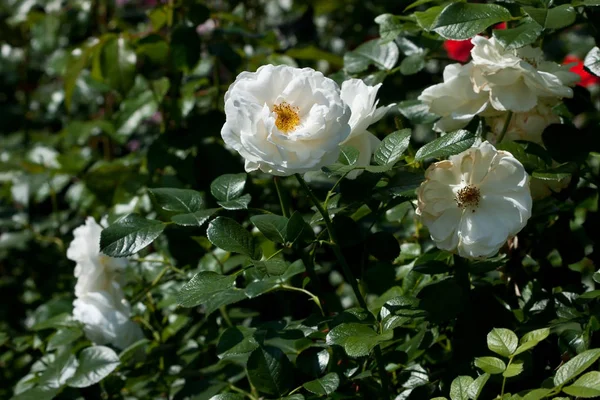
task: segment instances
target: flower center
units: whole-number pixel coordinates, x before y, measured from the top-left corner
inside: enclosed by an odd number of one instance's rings
[[[464,209],[471,208],[473,213],[478,206],[481,198],[480,191],[476,186],[469,185],[462,188],[457,192],[456,197],[457,206]]]
[[[282,102],[282,103],[274,106],[272,110],[277,116],[275,124],[279,130],[287,134],[297,128],[300,122],[300,117],[298,113],[299,109],[296,107],[292,106],[286,102]]]

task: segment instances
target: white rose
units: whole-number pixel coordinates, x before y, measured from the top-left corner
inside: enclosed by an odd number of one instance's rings
[[[74,318],[84,324],[84,332],[89,340],[99,345],[110,344],[120,349],[124,349],[135,342],[143,338],[143,334],[140,328],[137,324],[130,320],[130,307],[124,299],[116,298],[110,293],[102,291],[88,293],[76,299],[73,304],[74,306],[73,314]]]
[[[425,173],[426,179],[418,190],[418,205],[417,212],[428,229],[438,248],[450,251],[457,251],[460,256],[468,258],[489,257],[495,255],[509,237],[516,235],[526,224],[531,215],[532,201],[529,186],[529,178],[522,164],[508,152],[496,150],[488,141],[476,146],[446,160],[432,164]]]
[[[542,59],[542,50],[526,46],[517,50],[507,50],[493,38],[488,39],[482,36],[477,36],[471,40],[474,46],[471,52],[473,68],[472,73],[472,80],[475,92],[488,94],[490,103],[494,109],[504,111],[525,112],[530,110],[538,104],[538,98],[560,98],[573,96],[573,91],[568,85],[576,82],[575,74],[569,72],[557,64]]]
[[[126,265],[125,259],[118,259],[107,256],[100,253],[100,235],[103,228],[92,217],[88,217],[84,225],[79,227],[74,230],[74,239],[71,243],[67,251],[67,257],[76,263],[74,274],[77,279],[75,290],[75,295],[79,297],[91,292],[104,291],[109,292],[117,296],[122,296],[119,280],[120,274]]]
[[[487,93],[478,93],[474,91],[471,79],[472,71],[473,67],[472,63],[464,65],[458,63],[449,65],[444,69],[443,76],[444,82],[439,84],[434,85],[424,90],[418,99],[428,106],[430,111],[442,117],[435,125],[434,129],[438,131],[445,132],[455,131],[467,125],[475,115],[482,113],[489,105]]]
[[[524,140],[542,144],[542,134],[546,127],[552,124],[560,124],[561,120],[552,110],[551,106],[541,103],[533,109],[527,112],[521,113],[514,113],[511,118],[503,140]],[[504,128],[508,112],[502,112],[495,116],[486,118],[486,122],[490,129],[490,133],[487,138],[491,143],[495,144],[499,138]]]
[[[266,65],[261,67],[255,72],[241,72],[225,95],[225,105],[226,121],[222,129],[221,134],[226,144],[236,150],[245,160],[245,168],[247,172],[259,169],[270,174],[285,176],[319,169],[323,166],[334,163],[339,155],[339,144],[347,138],[350,132],[349,120],[350,116],[349,107],[341,100],[339,86],[321,73],[309,68],[301,69],[283,65],[278,66]]]
[[[374,86],[369,86],[359,79],[350,79],[343,82],[341,88],[341,99],[350,107],[351,115],[349,122],[351,130],[350,134],[346,140],[341,143],[356,148],[360,153],[359,158],[356,165],[362,167],[370,165],[371,157],[381,142],[378,138],[367,130],[369,126],[381,119],[394,104],[377,108],[378,99],[376,99],[377,93],[382,84]],[[356,170],[349,173],[346,177],[350,179],[355,179],[363,170]]]

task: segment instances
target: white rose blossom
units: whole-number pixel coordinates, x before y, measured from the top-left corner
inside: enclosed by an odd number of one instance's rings
[[[369,126],[381,119],[394,104],[377,108],[378,99],[376,99],[377,93],[382,84],[372,86],[366,85],[361,79],[350,79],[343,82],[341,86],[341,99],[350,107],[351,115],[349,122],[351,130],[350,135],[341,144],[350,146],[356,148],[360,153],[356,165],[362,167],[370,165],[371,157],[381,142],[377,137],[368,131]],[[347,178],[354,179],[363,172],[360,170],[355,170],[346,175]]]
[[[436,130],[446,132],[465,127],[475,115],[494,116],[496,111],[528,112],[541,103],[550,104],[562,98],[574,96],[571,87],[579,80],[578,75],[568,71],[569,67],[542,59],[542,50],[528,46],[515,50],[507,50],[493,38],[489,39],[482,36],[477,36],[471,40],[474,46],[471,51],[472,61],[465,65],[457,64],[448,65],[444,71],[444,82],[425,89],[418,99],[428,106],[430,111],[442,117],[435,125]]]
[[[425,180],[418,190],[418,206],[417,211],[438,248],[454,252],[465,258],[481,258],[490,257],[497,253],[506,241],[524,228],[531,214],[532,202],[529,186],[529,178],[522,164],[508,152],[498,150],[488,142],[484,142],[457,155],[452,156],[447,160],[432,164],[425,173]]]
[[[120,275],[126,265],[125,260],[113,258],[100,253],[100,235],[103,228],[91,217],[87,217],[85,224],[74,230],[74,238],[67,251],[67,257],[76,262],[74,274],[77,279],[73,314],[75,319],[84,324],[84,330],[88,339],[98,344],[110,344],[122,349],[142,338],[143,334],[139,326],[130,320],[131,313],[129,305],[125,299],[121,286]]]
[[[266,65],[261,67],[255,72],[241,72],[225,95],[225,106],[226,122],[222,129],[221,134],[226,144],[238,152],[245,160],[245,168],[247,172],[258,170],[275,175],[285,176],[319,169],[323,166],[334,163],[339,155],[339,144],[348,138],[350,131],[349,121],[350,109],[341,99],[339,86],[321,73],[309,68],[301,69],[283,65],[278,66]]]

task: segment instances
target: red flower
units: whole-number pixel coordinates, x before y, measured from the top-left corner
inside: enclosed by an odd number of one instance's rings
[[[465,62],[469,61],[470,57],[470,50],[474,47],[470,39],[466,40],[446,40],[443,45],[450,59],[461,62]],[[500,30],[504,30],[507,26],[506,22],[502,22],[494,26],[493,29]]]
[[[580,76],[581,80],[577,83],[578,85],[586,88],[590,86],[600,84],[600,78],[588,72],[584,69],[584,65],[582,60],[577,57],[573,55],[567,55],[563,61],[563,65],[574,63],[577,63],[569,69],[570,71]]]

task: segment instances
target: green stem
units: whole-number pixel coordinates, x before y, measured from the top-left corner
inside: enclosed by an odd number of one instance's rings
[[[274,175],[273,179],[276,190],[278,197],[283,216],[287,218],[289,218],[289,214],[286,206],[285,205],[284,200],[282,194],[282,190],[281,190],[279,177],[275,176]]]
[[[321,203],[304,180],[299,174],[294,174],[300,185],[309,197],[323,218],[329,235],[331,246],[338,262],[341,266],[347,281],[349,281],[359,304],[363,309],[368,310],[367,305],[356,280],[337,243],[336,236],[330,216]],[[383,393],[386,393],[385,398],[391,398],[388,392],[389,388],[389,381],[382,357],[381,350],[378,344],[374,350],[375,357],[378,369],[380,375]]]
[[[504,395],[505,388],[506,378],[504,375],[503,378],[501,390],[500,399],[503,399]],[[507,371],[508,369],[511,364],[514,358],[510,357],[506,369]]]
[[[513,115],[513,113],[512,111],[508,111],[508,112],[503,128],[498,140],[497,139],[497,144],[501,143],[504,138],[506,134]]]
[[[169,269],[171,269],[170,266],[165,266],[160,272],[152,282],[151,285],[136,296],[134,298],[131,302],[131,304],[134,304],[141,300],[146,294],[150,292],[153,288],[157,286],[160,281],[164,276]]]
[[[302,293],[306,294],[316,303],[320,310],[322,315],[325,316],[325,314],[321,305],[320,301],[318,297],[312,293],[306,290],[301,288],[297,288],[293,286],[283,284],[279,286],[281,287],[281,288],[286,290],[302,292]]]

